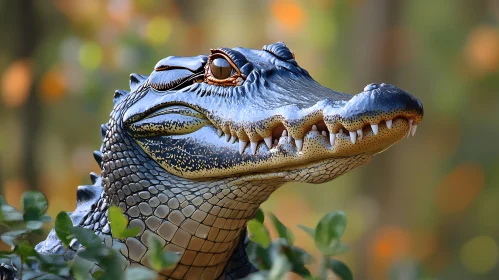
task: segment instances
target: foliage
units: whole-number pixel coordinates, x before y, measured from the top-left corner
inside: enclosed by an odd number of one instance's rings
[[[298,247],[293,245],[295,239],[293,233],[283,224],[279,220],[275,215],[270,214],[271,219],[279,238],[271,241],[268,229],[265,227],[263,215],[259,213],[256,218],[248,222],[248,230],[250,242],[247,248],[247,253],[251,261],[260,271],[250,275],[246,278],[251,280],[262,279],[281,279],[285,274],[290,272],[295,273],[306,279],[327,279],[327,271],[330,270],[343,280],[352,280],[353,276],[349,268],[342,262],[331,257],[345,252],[347,248],[346,244],[341,243],[341,238],[347,225],[346,215],[340,211],[336,211],[326,215],[322,218],[314,229],[300,225],[298,226],[302,229],[314,239],[316,246],[322,254],[320,269],[317,275],[312,275],[305,265],[315,262],[312,256],[304,250]]]
[[[42,279],[63,279],[71,275],[77,280],[98,279],[107,279],[111,278],[141,280],[157,279],[157,272],[176,264],[180,258],[176,253],[162,251],[161,243],[156,240],[151,241],[153,253],[149,260],[156,271],[143,267],[135,267],[124,270],[127,262],[123,255],[114,249],[105,246],[101,238],[90,229],[74,226],[70,217],[67,212],[61,212],[56,216],[54,231],[65,248],[71,247],[79,243],[85,248],[74,248],[77,250],[74,259],[68,262],[62,254],[39,254],[30,242],[31,234],[42,234],[41,225],[52,220],[45,213],[48,205],[44,196],[38,192],[26,192],[22,198],[23,212],[19,212],[13,207],[7,204],[4,198],[0,196],[0,227],[8,228],[1,236],[1,240],[12,247],[12,252],[0,252],[0,263],[6,264],[16,269],[19,277],[23,279],[31,279],[35,277]],[[123,239],[134,236],[139,232],[139,228],[127,228],[127,220],[118,207],[111,207],[108,213],[113,237],[117,239]]]
[[[39,254],[30,242],[30,235],[42,233],[42,224],[52,220],[45,213],[48,205],[44,196],[38,192],[26,192],[22,198],[23,212],[20,212],[5,202],[4,198],[0,196],[0,225],[9,229],[0,236],[2,241],[11,246],[12,252],[0,252],[0,262],[16,268],[18,275],[21,279],[29,279],[36,277],[43,279],[63,279],[72,275],[76,280],[99,279],[125,279],[142,280],[157,279],[157,272],[172,267],[179,261],[181,256],[177,253],[163,251],[161,243],[157,238],[148,241],[152,245],[149,261],[153,270],[143,267],[131,267],[124,271],[127,262],[121,253],[104,245],[103,240],[92,230],[81,227],[75,227],[68,213],[60,212],[56,217],[54,229],[56,235],[66,249],[76,249],[76,256],[67,262],[62,254]],[[329,269],[344,280],[353,280],[351,270],[342,262],[331,257],[346,251],[346,247],[340,240],[346,226],[346,215],[342,212],[335,212],[325,215],[314,229],[299,225],[302,229],[314,238],[316,246],[323,254],[319,274],[314,276],[305,266],[315,261],[307,251],[293,245],[295,238],[293,233],[274,215],[270,214],[271,221],[278,234],[279,238],[271,240],[269,232],[264,224],[265,216],[259,209],[255,218],[249,221],[247,227],[250,240],[246,250],[251,261],[260,271],[248,276],[247,279],[281,279],[287,272],[293,272],[306,279],[326,279]],[[128,228],[127,220],[118,207],[113,206],[107,211],[113,237],[121,240],[138,235],[138,228]],[[78,249],[78,244],[84,246]]]

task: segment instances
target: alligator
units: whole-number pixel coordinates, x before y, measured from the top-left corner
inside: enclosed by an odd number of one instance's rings
[[[296,62],[294,53],[281,42],[264,46],[261,50],[242,48],[227,48],[211,49],[210,54],[191,57],[170,56],[159,61],[149,76],[130,74],[130,91],[117,90],[114,95],[114,105],[109,122],[101,126],[102,146],[94,155],[101,168],[101,175],[91,174],[93,185],[79,187],[77,191],[77,209],[71,215],[74,225],[91,229],[101,236],[105,244],[120,251],[131,266],[150,266],[148,259],[151,236],[158,238],[165,250],[180,252],[181,258],[178,265],[160,272],[165,279],[239,279],[256,270],[244,252],[247,242],[246,223],[255,216],[260,206],[278,188],[287,182],[294,181],[317,184],[327,182],[369,161],[375,155],[401,140],[414,134],[423,117],[423,104],[406,91],[389,84],[369,84],[357,96],[343,93],[321,86]],[[112,205],[119,206],[132,227],[141,228],[137,236],[121,240],[112,238],[106,210]],[[66,250],[52,231],[46,240],[36,246],[36,250],[42,253],[61,253],[71,259],[80,245],[75,239]]]

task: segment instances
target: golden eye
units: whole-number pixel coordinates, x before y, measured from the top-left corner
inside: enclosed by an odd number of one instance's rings
[[[230,77],[233,71],[233,69],[229,62],[225,59],[220,57],[212,60],[210,66],[212,76],[217,79],[222,80]]]

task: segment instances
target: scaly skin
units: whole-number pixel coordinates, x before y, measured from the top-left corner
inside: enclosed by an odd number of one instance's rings
[[[212,50],[211,56],[186,57],[169,57],[159,62],[149,77],[132,74],[131,79],[131,92],[116,91],[115,104],[108,124],[103,126],[103,146],[95,155],[102,168],[102,177],[93,174],[94,186],[79,187],[77,211],[72,215],[74,224],[92,229],[102,237],[106,245],[119,249],[131,265],[147,265],[149,236],[155,236],[162,241],[165,250],[180,252],[183,256],[176,267],[160,272],[167,279],[238,279],[255,270],[244,252],[247,221],[253,218],[258,208],[278,187],[289,181],[320,183],[329,181],[370,160],[374,155],[407,136],[423,118],[422,103],[407,92],[390,85],[371,84],[360,94],[353,96],[328,89],[318,84],[297,64],[291,51],[282,42],[256,50],[239,48]],[[140,226],[140,232],[136,237],[120,240],[111,238],[106,209],[111,205],[119,206],[128,219],[131,227]],[[71,259],[80,245],[73,241],[71,250],[65,251],[52,234],[36,248],[42,253],[61,252]],[[230,77],[215,73],[219,65],[229,65]]]

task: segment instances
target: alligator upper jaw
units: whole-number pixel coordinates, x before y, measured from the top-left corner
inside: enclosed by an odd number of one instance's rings
[[[307,154],[322,154],[326,156],[349,156],[364,153],[377,153],[404,138],[415,134],[417,127],[423,116],[423,108],[421,102],[408,93],[390,85],[382,85],[371,84],[366,87],[364,92],[354,96],[348,101],[333,101],[326,99],[308,108],[301,109],[291,106],[284,107],[273,111],[240,111],[233,115],[229,112],[220,112],[213,108],[206,108],[200,104],[179,100],[160,103],[141,112],[141,118],[129,125],[131,133],[134,137],[141,137],[159,135],[176,135],[176,137],[199,137],[199,135],[189,135],[205,126],[214,127],[209,133],[226,141],[213,141],[213,145],[226,148],[231,148],[237,153],[251,155],[281,152],[300,155],[305,159]],[[239,119],[246,116],[246,120]]]

